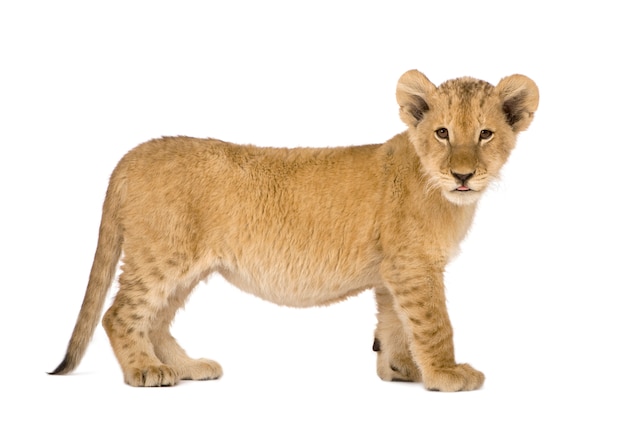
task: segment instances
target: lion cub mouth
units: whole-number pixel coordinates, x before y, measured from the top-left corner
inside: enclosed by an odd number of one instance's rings
[[[455,189],[449,190],[444,192],[444,196],[451,202],[458,205],[469,205],[474,203],[478,200],[481,195],[481,192],[473,189],[471,187],[464,185],[459,185]]]

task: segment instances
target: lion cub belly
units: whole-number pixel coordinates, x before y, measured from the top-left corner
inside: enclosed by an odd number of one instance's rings
[[[227,281],[244,291],[276,304],[291,307],[309,307],[334,303],[365,290],[381,285],[376,266],[364,264],[363,268],[358,271],[338,269],[330,263],[309,263],[306,267],[299,270],[290,267],[287,261],[278,260],[264,270],[250,266],[244,266],[221,268],[218,271]]]

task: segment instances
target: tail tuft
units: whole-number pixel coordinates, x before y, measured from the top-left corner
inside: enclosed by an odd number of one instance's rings
[[[75,367],[74,363],[71,362],[68,355],[66,355],[62,362],[58,365],[54,371],[47,373],[50,375],[63,375],[68,373],[72,371]]]

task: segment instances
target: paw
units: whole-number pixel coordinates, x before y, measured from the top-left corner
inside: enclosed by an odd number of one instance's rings
[[[139,387],[150,387],[173,386],[178,382],[179,378],[174,369],[166,365],[151,365],[141,368],[130,368],[124,371],[124,378],[126,383],[132,386]]]
[[[222,376],[223,372],[222,368],[218,362],[203,358],[201,359],[194,360],[180,369],[180,377],[184,380],[212,380],[217,379]]]
[[[421,377],[420,372],[409,353],[399,353],[386,348],[383,350],[379,340],[375,338],[373,349],[377,354],[377,373],[380,378],[385,381],[410,382],[421,382]]]
[[[485,378],[484,374],[476,370],[467,364],[459,364],[452,367],[434,369],[428,372],[428,374],[424,374],[424,384],[427,389],[433,391],[442,391],[449,392],[474,390],[479,388],[483,385]]]
[[[385,365],[377,366],[377,373],[382,380],[396,382],[421,382],[421,374],[411,359],[403,360],[396,359]]]

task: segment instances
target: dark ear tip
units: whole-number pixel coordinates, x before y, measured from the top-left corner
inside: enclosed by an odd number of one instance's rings
[[[507,118],[507,122],[511,127],[521,119],[523,114],[523,104],[525,97],[526,92],[523,91],[515,96],[504,101],[502,108]]]
[[[429,96],[437,87],[427,79],[425,75],[416,70],[409,70],[402,75],[398,82],[396,90],[396,99],[401,108],[400,117],[408,126],[415,126],[422,120],[425,114],[430,108],[426,100]]]
[[[430,108],[427,103],[421,96],[415,95],[413,100],[413,104],[408,107],[411,114],[419,123],[423,118],[425,113],[429,111]]]
[[[521,75],[516,76],[508,77],[502,80],[501,84],[498,85],[501,89],[503,101],[502,102],[502,109],[506,117],[507,122],[516,133],[527,129],[534,117],[534,113],[538,107],[539,97],[538,88],[533,80]]]

